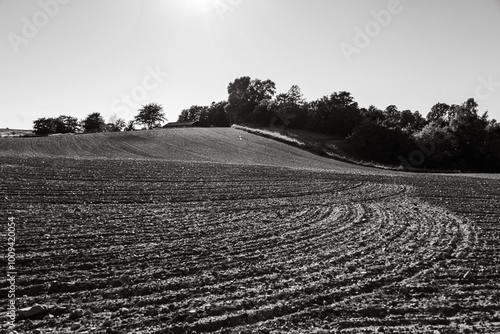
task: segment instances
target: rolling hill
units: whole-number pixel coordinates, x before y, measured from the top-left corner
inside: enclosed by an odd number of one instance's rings
[[[262,165],[308,169],[335,170],[353,170],[360,171],[368,169],[361,167],[315,155],[302,149],[232,128],[185,128],[181,129],[159,129],[148,131],[86,134],[74,135],[61,135],[46,137],[22,138],[7,138],[0,140],[0,155],[5,156],[87,158],[132,159],[158,159],[170,161],[203,162],[245,165]]]

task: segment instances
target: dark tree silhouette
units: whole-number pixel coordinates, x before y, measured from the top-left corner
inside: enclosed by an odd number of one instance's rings
[[[254,114],[259,114],[258,108],[262,107],[262,101],[272,99],[275,93],[275,83],[270,80],[251,79],[250,77],[246,76],[237,79],[228,85],[228,103],[225,109],[228,112],[233,123],[252,122],[256,122]]]
[[[206,116],[207,113],[208,115],[208,107],[204,106],[200,106],[194,105],[187,109],[182,110],[181,114],[179,115],[178,122],[185,122],[200,121],[205,120]]]
[[[135,117],[135,121],[139,124],[146,125],[148,129],[152,129],[158,127],[160,127],[162,122],[166,121],[165,115],[163,112],[163,107],[156,103],[152,103],[145,105],[139,110],[139,114]]]
[[[56,129],[56,123],[54,118],[39,118],[33,122],[34,124],[34,133],[38,135],[47,135],[55,133]]]
[[[88,115],[84,121],[83,119],[83,128],[85,132],[93,133],[94,132],[102,132],[106,130],[106,124],[103,117],[102,117],[100,113],[96,112],[93,113]]]
[[[57,118],[40,118],[34,121],[34,130],[35,134],[40,135],[46,135],[58,133],[75,133],[79,128],[79,122],[77,118],[69,116],[62,115]]]
[[[77,118],[69,116],[61,115],[56,120],[56,133],[75,133],[79,128],[79,122]]]

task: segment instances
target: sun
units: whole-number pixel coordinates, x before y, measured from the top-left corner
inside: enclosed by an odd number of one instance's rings
[[[211,10],[213,8],[213,4],[214,0],[187,0],[189,7],[196,9],[203,12],[207,12]]]

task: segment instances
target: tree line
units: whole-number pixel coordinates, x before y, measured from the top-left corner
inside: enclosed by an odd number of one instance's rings
[[[114,132],[121,131],[130,131],[135,130],[135,124],[143,125],[149,129],[157,128],[166,120],[162,105],[155,103],[150,103],[142,107],[134,118],[127,123],[124,119],[114,116],[106,123],[103,117],[100,113],[96,112],[90,114],[84,119],[80,121],[75,117],[63,115],[55,118],[40,118],[34,121],[34,134],[43,136],[60,133],[61,134],[82,132],[87,133],[103,132],[108,131]]]
[[[275,82],[268,80],[254,79],[246,76],[236,79],[227,86],[228,100],[205,106],[194,106],[181,111],[178,122],[199,121],[199,126],[225,126],[249,123],[265,127],[287,127],[293,129],[303,129],[339,138],[346,139],[349,154],[356,158],[385,164],[402,165],[409,168],[426,168],[450,170],[500,172],[500,124],[494,119],[489,119],[487,112],[480,114],[475,100],[471,97],[461,104],[436,103],[425,117],[418,111],[400,110],[394,105],[389,105],[383,110],[371,105],[367,108],[361,108],[350,93],[345,91],[336,92],[313,101],[306,101],[297,85],[293,85],[287,92],[276,94]]]

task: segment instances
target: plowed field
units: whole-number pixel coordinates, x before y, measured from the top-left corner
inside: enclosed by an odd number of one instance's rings
[[[16,222],[16,301],[18,310],[40,304],[47,308],[40,315],[16,318],[17,333],[30,333],[37,328],[45,333],[290,333],[500,333],[500,207],[500,179],[494,175],[443,175],[399,173],[358,167],[318,157],[293,147],[232,129],[184,129],[171,132],[165,130],[133,133],[0,140],[0,213],[3,255],[7,253],[7,224],[10,218]],[[1,311],[7,310],[7,284],[2,274]],[[7,262],[2,256],[2,269]]]

